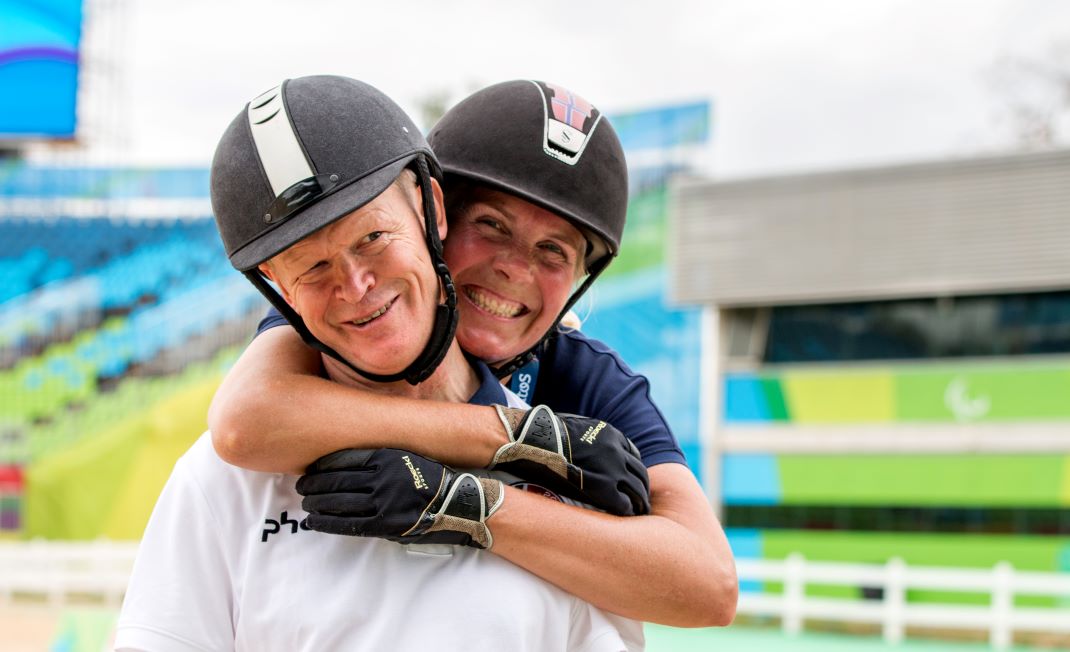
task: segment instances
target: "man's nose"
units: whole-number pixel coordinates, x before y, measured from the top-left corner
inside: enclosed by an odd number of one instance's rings
[[[374,284],[374,277],[367,267],[350,258],[346,258],[337,268],[338,277],[336,283],[337,293],[339,298],[351,303],[359,303]]]

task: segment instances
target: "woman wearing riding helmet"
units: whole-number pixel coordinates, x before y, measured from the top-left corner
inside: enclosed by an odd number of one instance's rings
[[[618,252],[627,201],[627,174],[622,150],[613,129],[595,108],[559,86],[516,80],[485,88],[458,104],[434,127],[429,139],[445,173],[448,232],[443,253],[455,280],[460,316],[456,337],[466,351],[492,364],[528,402],[604,420],[624,432],[637,446],[649,473],[651,514],[629,518],[576,509],[535,496],[507,507],[517,512],[497,519],[494,552],[595,605],[630,618],[679,626],[727,625],[734,615],[737,589],[732,558],[723,533],[659,411],[650,400],[647,380],[631,371],[607,346],[556,324]],[[485,407],[382,397],[347,388],[321,378],[321,360],[279,316],[270,316],[219,389],[208,416],[215,446],[222,459],[253,470],[297,473],[324,454],[343,448],[400,447],[459,467],[488,467],[508,439],[497,412]]]

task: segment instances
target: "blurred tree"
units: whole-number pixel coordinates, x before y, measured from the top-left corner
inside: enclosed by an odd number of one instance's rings
[[[442,88],[429,91],[416,100],[417,108],[419,112],[421,125],[425,132],[428,132],[431,128],[454,103],[450,100],[453,96],[453,92],[448,89]]]
[[[441,88],[429,90],[424,94],[416,99],[416,108],[419,113],[419,123],[426,133],[430,132],[431,127],[456,103],[487,84],[468,79],[459,89]]]
[[[1052,45],[1046,57],[1036,58],[1005,55],[996,60],[986,72],[989,84],[1001,99],[1003,106],[1002,121],[1008,122],[1015,142],[1020,148],[1032,150],[1049,148],[1070,143],[1070,41],[1063,41]]]

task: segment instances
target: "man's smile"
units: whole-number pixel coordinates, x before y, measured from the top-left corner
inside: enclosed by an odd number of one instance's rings
[[[386,313],[392,306],[396,300],[396,297],[389,300],[387,303],[370,314],[350,321],[350,323],[359,327],[367,324],[377,319]]]

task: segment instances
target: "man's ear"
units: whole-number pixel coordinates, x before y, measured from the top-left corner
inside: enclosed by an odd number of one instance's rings
[[[287,304],[294,308],[293,302],[290,294],[287,289],[279,280],[276,276],[269,260],[268,262],[262,263],[258,266],[259,271],[267,278],[275,284]]]
[[[444,196],[442,188],[437,179],[433,178],[430,179],[436,213],[436,218],[439,235],[439,240],[445,240],[448,231],[447,220],[444,204]]]

